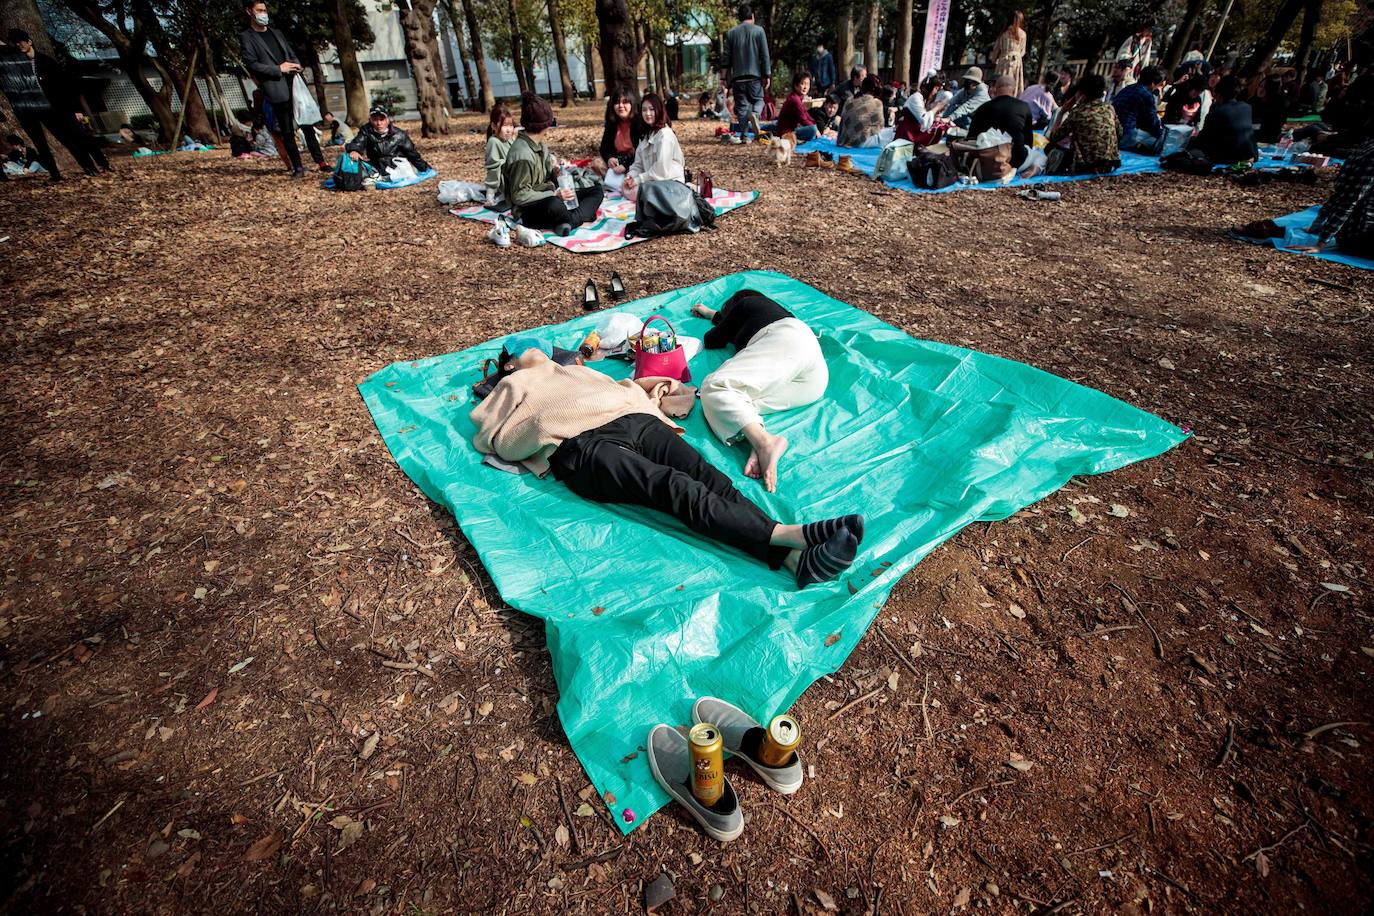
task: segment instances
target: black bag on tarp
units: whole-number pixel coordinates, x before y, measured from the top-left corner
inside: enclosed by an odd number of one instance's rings
[[[690,186],[675,180],[647,181],[639,186],[634,220],[627,224],[625,232],[627,238],[645,238],[684,233],[695,233],[704,228],[713,228],[715,223],[715,209]]]
[[[918,188],[930,190],[938,190],[954,184],[958,179],[958,172],[951,156],[942,154],[932,153],[919,148],[907,163],[907,170],[913,184]]]

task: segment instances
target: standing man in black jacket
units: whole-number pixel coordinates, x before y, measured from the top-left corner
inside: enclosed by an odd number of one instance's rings
[[[7,35],[9,46],[0,47],[0,86],[9,100],[19,122],[32,141],[38,154],[38,161],[49,174],[52,181],[61,181],[62,177],[51,151],[44,131],[45,127],[65,146],[88,175],[97,175],[97,168],[76,130],[74,101],[63,98],[55,101],[49,89],[56,91],[60,88],[47,67],[49,60],[56,69],[56,62],[44,55],[38,55],[27,32],[13,28]],[[59,110],[54,105],[60,103],[68,106],[69,110]]]
[[[973,113],[967,135],[969,140],[974,140],[980,134],[989,129],[1001,130],[1012,138],[1011,164],[1018,169],[1027,157],[1033,139],[1032,115],[1029,105],[1015,96],[1016,82],[1012,76],[1001,76],[995,81],[990,90],[991,100],[978,107]]]
[[[269,16],[266,3],[259,1],[247,4],[245,8],[250,20],[250,27],[239,34],[243,63],[262,89],[270,105],[291,165],[293,178],[304,178],[305,174],[295,136],[296,125],[291,92],[302,67],[280,30],[269,26]],[[312,125],[299,125],[311,155],[321,171],[329,171]]]

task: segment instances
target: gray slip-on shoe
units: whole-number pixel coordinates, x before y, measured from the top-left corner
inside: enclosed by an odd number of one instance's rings
[[[692,795],[692,758],[688,739],[675,729],[665,724],[652,727],[646,742],[648,761],[655,780],[675,800],[687,809],[708,835],[721,842],[726,842],[736,839],[745,827],[737,795],[728,778],[724,779],[724,794],[714,807],[706,807]]]
[[[695,702],[692,711],[694,723],[708,722],[714,724],[721,732],[725,750],[737,756],[750,766],[769,787],[782,794],[789,795],[799,791],[804,778],[800,754],[794,753],[791,762],[781,767],[768,766],[757,757],[757,750],[764,733],[764,726],[737,706],[713,697],[702,697]]]

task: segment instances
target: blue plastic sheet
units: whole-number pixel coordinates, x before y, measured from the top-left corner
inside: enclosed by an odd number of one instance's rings
[[[1316,236],[1307,231],[1319,213],[1320,207],[1314,206],[1307,209],[1276,218],[1274,222],[1285,230],[1285,235],[1282,239],[1250,240],[1257,244],[1267,244],[1281,251],[1332,261],[1367,270],[1374,270],[1374,260],[1343,253],[1331,248],[1319,252],[1295,251],[1293,247],[1316,245],[1318,240]]]
[[[419,184],[437,176],[437,170],[429,168],[413,177],[399,181],[390,181],[382,179],[377,180],[375,187],[379,190],[388,190],[401,188]],[[327,189],[332,189],[334,185],[334,179],[330,177],[322,182],[322,186]]]
[[[386,444],[405,473],[431,498],[452,512],[507,603],[543,620],[560,697],[557,709],[570,743],[624,833],[631,831],[668,800],[652,779],[641,744],[654,723],[688,724],[693,699],[706,693],[732,700],[763,719],[787,709],[814,680],[841,667],[899,580],[925,555],[971,522],[1000,520],[1053,492],[1075,475],[1103,473],[1160,454],[1184,440],[1185,432],[1133,406],[1023,364],[942,343],[917,340],[872,316],[782,274],[749,270],[618,307],[639,318],[662,313],[683,335],[702,336],[708,323],[688,315],[693,302],[719,303],[739,289],[754,288],[781,302],[817,331],[831,372],[830,388],[817,404],[767,417],[768,428],[791,439],[776,495],[742,475],[745,452],[714,440],[698,410],[684,422],[686,439],[772,517],[790,523],[861,511],[867,518],[867,536],[851,572],[837,581],[798,591],[791,575],[693,534],[667,516],[637,508],[586,502],[551,477],[516,476],[485,466],[471,443],[470,392],[483,359],[498,354],[501,340],[442,356],[391,364],[359,386]],[[575,347],[604,312],[533,331],[562,347]],[[703,350],[689,363],[693,378],[700,381],[730,353]],[[619,378],[629,373],[626,364],[605,360],[591,365]]]
[[[1009,182],[987,182],[971,185],[957,184],[938,190],[918,188],[905,176],[897,181],[884,181],[888,185],[908,192],[921,194],[948,193],[969,189],[992,190],[1007,187],[1017,188],[1031,185],[1052,184],[1082,181],[1111,176],[1138,174],[1157,174],[1163,171],[1158,158],[1129,152],[1121,152],[1121,168],[1104,175],[1041,175],[1030,178],[1016,178]],[[818,138],[795,147],[795,152],[802,155],[814,151],[832,153],[837,159],[841,155],[851,156],[855,167],[871,178],[881,152],[881,148],[851,148],[839,147],[830,139]]]

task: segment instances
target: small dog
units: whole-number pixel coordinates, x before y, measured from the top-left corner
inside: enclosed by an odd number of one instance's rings
[[[770,154],[774,159],[778,168],[782,168],[788,166],[793,154],[796,143],[794,136],[790,133],[785,135],[771,138],[768,143],[768,149]]]

